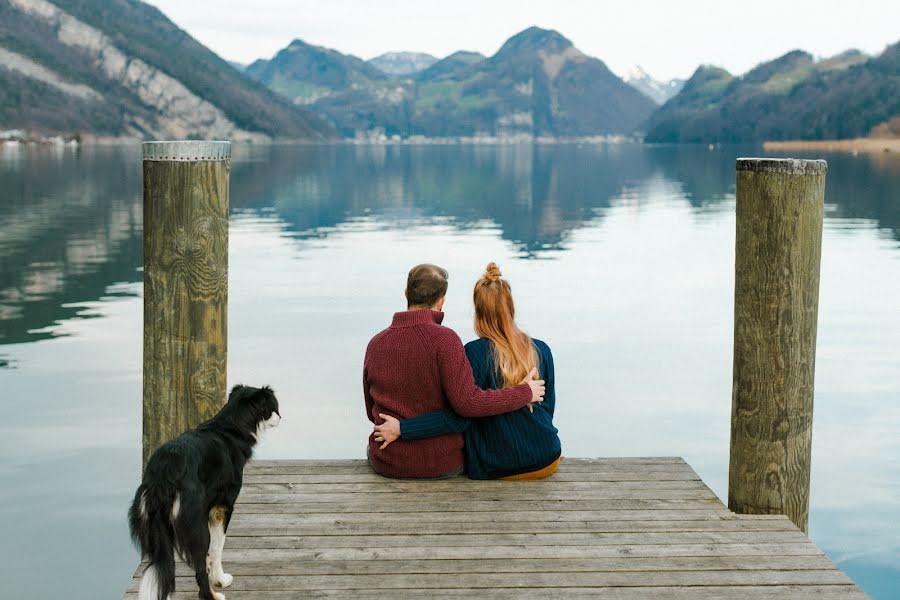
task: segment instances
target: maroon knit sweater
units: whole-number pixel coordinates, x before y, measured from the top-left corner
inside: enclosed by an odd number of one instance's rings
[[[454,331],[440,325],[444,316],[442,312],[423,309],[395,313],[391,326],[373,337],[366,350],[363,375],[363,386],[367,415],[374,424],[382,423],[379,412],[403,419],[438,410],[451,410],[464,417],[480,417],[501,414],[522,408],[531,401],[532,394],[528,383],[501,390],[483,390],[477,387],[460,338]],[[416,478],[436,477],[454,471],[463,465],[463,436],[459,432],[420,440],[397,440],[381,451],[372,433],[369,438],[369,457],[376,471],[393,477]]]

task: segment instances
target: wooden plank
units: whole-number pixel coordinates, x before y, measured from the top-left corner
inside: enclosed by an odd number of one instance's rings
[[[362,546],[333,548],[297,548],[288,546],[280,548],[242,548],[234,545],[231,538],[226,545],[225,558],[232,556],[243,556],[246,560],[267,561],[296,560],[319,560],[330,561],[353,560],[385,561],[396,560],[480,560],[498,559],[505,560],[528,559],[586,559],[618,557],[714,557],[737,556],[823,556],[822,552],[809,542],[795,543],[712,543],[690,544],[627,544],[568,546],[517,545],[478,547],[461,546],[395,547],[387,548]]]
[[[660,520],[745,520],[726,510],[702,509],[668,510],[583,510],[523,510],[521,505],[511,505],[509,510],[493,511],[489,510],[441,512],[435,511],[416,511],[414,506],[410,512],[380,513],[376,522],[383,524],[399,523],[413,521],[426,521],[436,523],[518,522],[528,520],[535,522]],[[283,514],[298,522],[307,523],[372,523],[373,519],[371,512],[328,512],[308,513],[296,510],[273,510],[273,508],[286,508],[283,504],[239,504],[233,522],[241,522],[253,515],[266,515],[271,516]],[[769,520],[786,520],[785,516]]]
[[[456,500],[443,499],[426,503],[418,502],[382,501],[376,502],[363,496],[339,502],[297,502],[290,496],[282,494],[242,494],[238,502],[237,512],[252,504],[258,506],[268,505],[279,512],[325,513],[338,511],[343,512],[387,513],[432,512],[514,511],[522,508],[522,503],[495,499],[469,500],[462,499]],[[536,511],[599,510],[680,510],[708,508],[712,510],[724,509],[722,503],[715,497],[687,498],[627,498],[576,500],[541,500],[528,502],[528,507]]]
[[[694,473],[692,467],[685,463],[600,463],[582,462],[578,460],[567,459],[562,461],[557,473],[680,473],[685,472]],[[250,474],[277,474],[281,473],[319,475],[335,474],[339,475],[356,474],[375,474],[366,461],[359,461],[355,464],[347,464],[331,467],[323,467],[310,465],[305,462],[283,464],[280,460],[270,465],[261,465],[254,461],[245,467],[245,473]]]
[[[485,491],[480,490],[435,492],[387,491],[381,493],[365,492],[353,492],[337,493],[309,491],[305,486],[292,488],[269,484],[252,484],[244,486],[242,494],[251,497],[244,501],[260,502],[259,497],[276,497],[271,501],[318,502],[334,503],[339,502],[365,502],[377,500],[393,503],[403,502],[421,504],[445,500],[533,501],[548,500],[651,499],[674,499],[685,500],[708,499],[717,500],[716,496],[708,490],[698,487],[694,489],[613,489],[602,486],[595,489],[580,491],[541,491],[531,487],[518,486],[507,490]]]
[[[478,588],[589,587],[715,586],[768,585],[832,585],[853,583],[842,571],[832,570],[767,571],[690,571],[590,572],[550,573],[539,571],[529,573],[383,574],[349,575],[272,575],[268,576],[248,575],[235,579],[230,589],[234,591],[339,589],[350,590],[373,588],[386,590],[425,589],[437,590],[460,587]],[[195,585],[193,576],[177,578],[176,588],[187,589],[190,583]],[[136,591],[138,587],[136,578],[131,584],[128,591]]]
[[[290,535],[274,536],[248,536],[228,535],[228,548],[305,548],[372,547],[388,548],[407,547],[420,547],[473,546],[490,547],[508,545],[576,546],[602,545],[688,543],[799,543],[808,542],[808,538],[797,530],[769,532],[689,532],[667,533],[652,532],[628,533],[502,534],[390,535],[379,535],[375,536],[357,535],[295,536]]]
[[[292,481],[254,482],[245,481],[243,488],[249,492],[269,491],[279,493],[294,491],[301,493],[349,493],[360,492],[369,494],[376,493],[453,493],[460,494],[483,493],[526,493],[535,494],[555,492],[618,491],[616,492],[647,490],[669,490],[708,491],[707,487],[699,480],[663,480],[584,482],[545,480],[536,482],[524,481],[476,481],[465,479],[446,481],[424,481],[392,480],[391,479],[373,482],[331,483],[300,484]]]
[[[447,481],[401,481],[392,479],[377,481],[333,482],[311,483],[300,480],[301,476],[288,476],[261,475],[244,479],[244,489],[254,489],[301,490],[305,492],[341,494],[352,492],[381,493],[404,492],[418,493],[423,492],[450,492],[456,494],[468,494],[474,492],[522,492],[543,493],[557,491],[587,491],[600,489],[613,490],[707,490],[706,485],[700,479],[601,481],[565,481],[549,478],[536,481],[474,481],[470,479],[462,479]]]
[[[690,469],[681,469],[675,470],[667,469],[663,470],[637,472],[628,470],[591,472],[587,471],[559,471],[547,478],[527,483],[531,485],[544,485],[548,483],[567,482],[607,482],[630,481],[700,481],[699,477]],[[256,469],[251,472],[244,472],[244,483],[291,483],[298,485],[341,483],[379,483],[405,481],[389,479],[375,473],[363,471],[333,474],[310,473],[298,473],[276,469]],[[459,484],[475,487],[488,482],[471,480],[461,477],[457,479],[447,480]],[[506,482],[507,485],[515,482]]]
[[[224,564],[227,572],[235,576],[250,575],[299,575],[447,573],[528,573],[540,570],[547,572],[659,571],[686,570],[700,571],[723,570],[825,570],[837,568],[825,555],[780,556],[676,557],[611,557],[591,559],[515,559],[409,560],[349,560],[329,561],[296,559],[290,552],[276,559],[244,560],[255,556],[249,551],[226,552]],[[193,572],[187,565],[179,561],[176,568],[178,576],[190,576]]]
[[[746,521],[735,519],[722,520],[662,521],[575,521],[561,522],[531,521],[526,518],[518,522],[430,522],[426,520],[394,521],[390,523],[376,522],[354,522],[310,523],[281,516],[259,515],[243,515],[235,518],[229,530],[229,536],[274,536],[283,535],[316,536],[361,535],[375,536],[382,535],[500,534],[513,533],[530,534],[549,533],[662,532],[739,531],[796,531],[796,527],[789,520],[777,521]]]
[[[587,473],[652,473],[675,472],[693,472],[693,468],[689,464],[672,462],[664,463],[628,463],[608,462],[604,463],[584,462],[574,459],[564,459],[560,464],[558,472]],[[269,464],[261,464],[256,461],[252,461],[245,468],[248,474],[272,474],[283,473],[320,475],[325,474],[335,474],[374,473],[369,464],[365,461],[331,467],[322,467],[308,464],[304,461],[296,462],[275,461]]]
[[[867,596],[854,585],[822,585],[792,586],[730,586],[676,587],[567,588],[560,590],[548,588],[520,589],[516,588],[476,589],[463,588],[443,589],[439,592],[442,597],[484,597],[531,600],[535,599],[566,600],[572,598],[595,598],[600,596],[605,600],[689,600],[770,600],[774,598],[794,600],[867,600]],[[291,591],[249,591],[240,593],[240,600],[298,600],[347,597],[346,590],[295,590]],[[385,600],[385,592],[377,589],[353,590],[352,597],[356,600]],[[434,589],[407,589],[400,593],[392,591],[391,597],[435,597]],[[171,600],[196,600],[196,592],[177,591]],[[137,592],[126,594],[126,600],[137,600]]]
[[[248,467],[287,467],[298,466],[305,467],[326,468],[330,473],[336,467],[361,467],[370,468],[366,459],[254,459]],[[567,467],[571,465],[646,465],[650,464],[671,465],[687,465],[683,458],[679,457],[599,457],[583,458],[565,457],[562,464]]]

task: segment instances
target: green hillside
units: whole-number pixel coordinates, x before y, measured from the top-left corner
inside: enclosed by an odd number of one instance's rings
[[[706,143],[798,139],[841,139],[867,136],[875,128],[900,114],[900,43],[888,47],[880,56],[869,58],[857,51],[851,51],[817,62],[807,52],[795,51],[760,65],[741,77],[734,77],[723,69],[702,65],[686,83],[682,91],[657,110],[646,124],[646,140],[652,142],[702,142]]]

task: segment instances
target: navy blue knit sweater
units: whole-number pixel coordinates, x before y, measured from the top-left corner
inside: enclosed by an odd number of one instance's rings
[[[470,419],[461,417],[450,411],[437,411],[400,421],[402,439],[412,440],[463,431],[465,443],[464,447],[467,475],[473,479],[492,479],[540,470],[555,461],[562,453],[557,429],[551,424],[555,406],[555,387],[553,358],[549,347],[542,341],[534,339],[534,344],[538,351],[540,376],[546,382],[544,402],[534,404],[533,414],[525,407],[513,412],[491,417]],[[495,361],[491,342],[484,337],[466,344],[465,349],[477,385],[483,389],[501,389],[503,380]]]

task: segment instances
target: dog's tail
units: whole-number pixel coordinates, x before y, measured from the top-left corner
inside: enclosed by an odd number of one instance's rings
[[[140,546],[143,559],[148,559],[149,563],[141,578],[139,593],[139,600],[168,600],[175,588],[175,565],[174,556],[176,545],[174,523],[179,511],[179,496],[176,488],[169,482],[164,481],[152,485],[140,484],[129,512],[129,523],[132,537]]]

